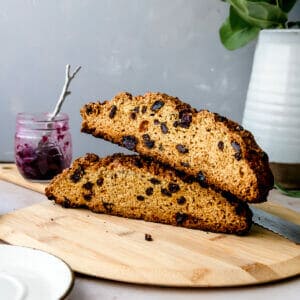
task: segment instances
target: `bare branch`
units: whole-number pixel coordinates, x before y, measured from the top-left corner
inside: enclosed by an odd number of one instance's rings
[[[66,82],[70,76],[69,74],[70,72],[70,65],[68,64],[66,65],[66,69],[65,73],[67,74],[65,76],[66,80],[65,78]]]
[[[74,72],[74,73],[69,77],[73,79],[79,71],[81,68],[81,66],[79,66],[79,68],[78,66]]]
[[[71,94],[71,91],[68,90],[70,84],[73,78],[74,78],[81,68],[81,66],[77,67],[75,71],[71,76],[70,73],[70,65],[68,64],[66,65],[65,78],[65,82],[60,96],[58,101],[57,102],[54,110],[50,116],[50,120],[52,121],[57,115],[60,112],[62,105],[64,102],[67,96]]]

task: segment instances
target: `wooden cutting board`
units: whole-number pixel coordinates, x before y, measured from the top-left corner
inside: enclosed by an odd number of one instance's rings
[[[218,234],[123,218],[93,213],[82,209],[65,209],[49,201],[44,201],[39,204],[28,207],[0,217],[0,238],[7,242],[15,245],[28,246],[46,251],[60,257],[70,265],[74,271],[98,277],[140,284],[183,287],[232,286],[255,284],[277,280],[300,274],[300,246],[293,243],[267,230],[254,226],[248,236],[241,237],[232,235]],[[265,210],[294,222],[300,224],[300,214],[278,205],[270,203],[258,205]],[[14,167],[4,169],[0,169],[1,178],[23,185],[25,184],[16,174],[4,175],[15,171]],[[28,187],[36,190],[43,191],[44,185],[25,182]],[[154,241],[145,241],[145,233],[151,234]]]
[[[32,182],[24,179],[20,174],[17,169],[16,165],[12,163],[0,163],[0,179],[16,184],[35,191],[42,193],[44,193],[44,191],[46,184],[42,183]]]

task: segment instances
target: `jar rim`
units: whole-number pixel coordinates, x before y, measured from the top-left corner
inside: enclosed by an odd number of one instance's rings
[[[47,112],[35,112],[31,113],[23,112],[19,112],[21,113],[17,113],[17,122],[21,124],[36,123],[42,124],[47,123],[52,123],[64,121],[68,121],[70,119],[69,118],[68,114],[64,113],[60,113],[52,120],[50,120],[50,117],[51,113]]]

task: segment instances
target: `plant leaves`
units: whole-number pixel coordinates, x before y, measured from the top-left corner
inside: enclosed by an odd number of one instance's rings
[[[300,198],[300,190],[288,190],[286,189],[281,185],[277,183],[274,184],[276,185],[274,185],[276,189],[277,189],[282,193],[288,196],[293,197]]]
[[[280,7],[266,2],[261,2],[242,0],[227,0],[235,9],[238,15],[245,21],[251,25],[262,28],[271,28],[278,27],[282,28],[287,21],[287,17],[286,13],[282,11]]]
[[[234,50],[244,46],[252,40],[256,38],[259,33],[260,29],[259,27],[252,26],[246,22],[236,13],[235,9],[231,5],[230,10],[230,15],[222,25],[219,31],[220,38],[223,45],[229,50]]]
[[[236,11],[236,9],[232,6],[230,6],[229,13],[229,18],[230,24],[232,29],[235,30],[241,29],[246,27],[250,27],[251,25],[245,21],[245,20],[240,17]]]
[[[226,0],[230,5],[230,13],[228,18],[222,25],[219,31],[221,41],[226,48],[230,50],[233,50],[243,46],[253,39],[258,35],[260,29],[271,28],[280,28],[295,27],[299,26],[299,22],[287,22],[287,14],[293,7],[298,0]]]

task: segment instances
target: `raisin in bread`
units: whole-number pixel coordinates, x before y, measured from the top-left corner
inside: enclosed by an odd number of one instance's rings
[[[161,162],[194,176],[204,185],[208,184],[233,194],[238,198],[250,202],[260,202],[265,201],[269,190],[273,187],[273,176],[270,170],[267,156],[256,143],[251,133],[245,130],[238,124],[219,115],[205,110],[197,111],[178,99],[165,94],[155,93],[148,93],[143,96],[132,97],[129,93],[120,93],[113,99],[109,101],[86,104],[81,110],[82,120],[82,132],[90,133],[96,137],[103,138],[146,156],[152,157]]]
[[[248,205],[233,198],[223,193],[219,193],[209,188],[202,187],[190,177],[184,177],[173,169],[137,155],[129,155],[117,154],[101,159],[96,154],[90,154],[76,160],[71,167],[55,177],[46,189],[46,196],[64,207],[86,207],[95,212],[145,220],[217,232],[243,234],[249,231],[251,225],[252,215]]]

